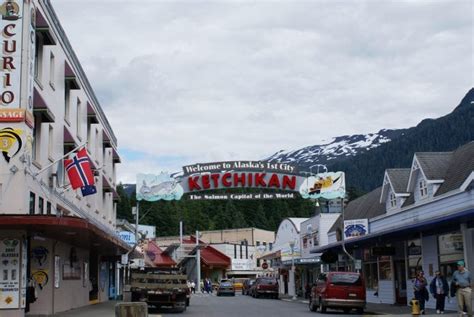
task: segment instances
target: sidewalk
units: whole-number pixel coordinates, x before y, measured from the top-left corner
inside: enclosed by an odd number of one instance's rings
[[[412,316],[411,311],[411,307],[402,305],[379,304],[373,303],[367,303],[366,310],[365,308],[366,315],[385,315],[408,316]],[[280,294],[280,299],[284,301],[293,302],[298,302],[302,304],[308,305],[310,300],[299,297],[294,301],[291,296],[285,295]],[[439,316],[445,316],[454,317],[459,315],[455,312],[451,311],[446,311],[444,315]],[[436,310],[432,309],[426,309],[426,315],[436,315]]]

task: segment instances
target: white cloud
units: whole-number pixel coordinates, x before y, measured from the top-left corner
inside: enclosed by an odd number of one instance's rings
[[[412,126],[427,117],[437,117],[450,112],[472,85],[472,1],[406,1],[402,2],[352,1],[222,1],[216,2],[168,1],[89,1],[70,0],[52,2],[118,137],[120,149],[144,153],[147,158],[125,157],[118,177],[128,181],[136,170],[151,172],[166,168],[176,170],[183,164],[213,160],[240,159],[257,159],[283,148],[290,149],[313,144],[336,135],[372,132],[385,128],[402,128]]]

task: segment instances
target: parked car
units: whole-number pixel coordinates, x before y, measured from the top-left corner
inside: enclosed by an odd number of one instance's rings
[[[253,286],[252,287],[252,293],[253,297],[258,298],[262,296],[268,296],[275,299],[278,299],[279,295],[279,291],[278,282],[276,278],[268,277],[259,277],[261,278],[257,278]]]
[[[244,281],[242,288],[242,294],[245,295],[251,295],[251,288],[255,281],[254,279],[248,279]]]
[[[219,284],[217,291],[217,296],[226,295],[236,296],[235,295],[235,289],[231,281],[221,281]]]
[[[366,305],[366,292],[363,279],[360,273],[352,272],[329,272],[321,274],[313,287],[311,291],[311,297],[309,303],[309,307],[311,311],[316,311],[319,309],[321,313],[325,313],[327,308],[338,309],[342,309],[345,313],[349,313],[352,309],[356,309],[359,314],[362,314]]]

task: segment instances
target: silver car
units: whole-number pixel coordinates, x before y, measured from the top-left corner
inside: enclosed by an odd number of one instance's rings
[[[217,296],[227,295],[234,296],[235,296],[235,289],[231,281],[221,281],[218,287],[217,292]]]

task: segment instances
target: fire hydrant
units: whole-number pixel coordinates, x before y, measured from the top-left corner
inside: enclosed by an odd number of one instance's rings
[[[420,310],[420,305],[418,300],[416,299],[412,299],[410,304],[411,304],[412,311],[412,315],[420,315],[421,311]]]

